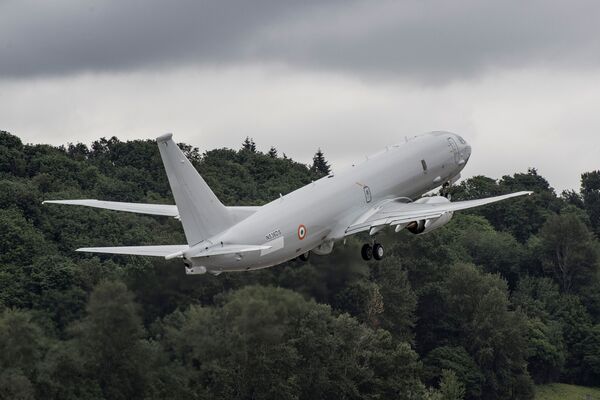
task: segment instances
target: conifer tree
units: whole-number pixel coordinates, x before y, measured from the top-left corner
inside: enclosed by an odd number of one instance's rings
[[[319,175],[327,175],[331,173],[330,167],[324,156],[323,151],[319,148],[313,158],[313,164],[311,167],[311,171],[316,173]]]
[[[253,139],[247,136],[243,143],[242,148],[245,150],[251,151],[252,153],[256,153],[256,145]]]
[[[270,150],[268,151],[268,155],[272,158],[277,158],[278,155],[277,150],[274,146],[271,146]]]

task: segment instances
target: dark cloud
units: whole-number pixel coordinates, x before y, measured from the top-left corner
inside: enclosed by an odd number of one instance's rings
[[[597,67],[600,62],[600,25],[596,22],[600,11],[600,1],[549,1],[540,0],[489,2],[470,0],[440,1],[324,2],[290,1],[170,1],[152,0],[95,2],[75,0],[44,2],[29,0],[0,2],[0,78],[64,74],[92,71],[104,72],[176,66],[236,64],[251,62],[271,62],[288,64],[294,67],[340,71],[366,77],[388,76],[437,82],[476,76],[487,69],[545,65],[579,68]]]

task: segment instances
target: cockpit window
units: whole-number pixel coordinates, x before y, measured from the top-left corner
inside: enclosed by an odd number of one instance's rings
[[[425,160],[423,160],[425,159],[421,160],[421,162],[423,170],[424,171],[426,172],[427,170],[427,164]]]
[[[465,140],[460,136],[457,136],[458,139],[461,144],[466,144]]]

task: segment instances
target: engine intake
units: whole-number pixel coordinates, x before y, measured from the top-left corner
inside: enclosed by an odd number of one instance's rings
[[[453,212],[447,212],[438,217],[430,219],[414,221],[408,224],[406,227],[408,231],[416,235],[429,233],[447,224],[453,217]],[[424,204],[436,204],[449,203],[450,200],[442,196],[433,196],[431,197],[425,197],[417,200],[415,203]]]

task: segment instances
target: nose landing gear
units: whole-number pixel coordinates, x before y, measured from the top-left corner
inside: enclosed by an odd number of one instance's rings
[[[364,261],[369,261],[373,258],[378,261],[383,259],[384,255],[384,247],[379,243],[375,243],[371,246],[368,242],[362,246],[361,251],[361,255]]]

